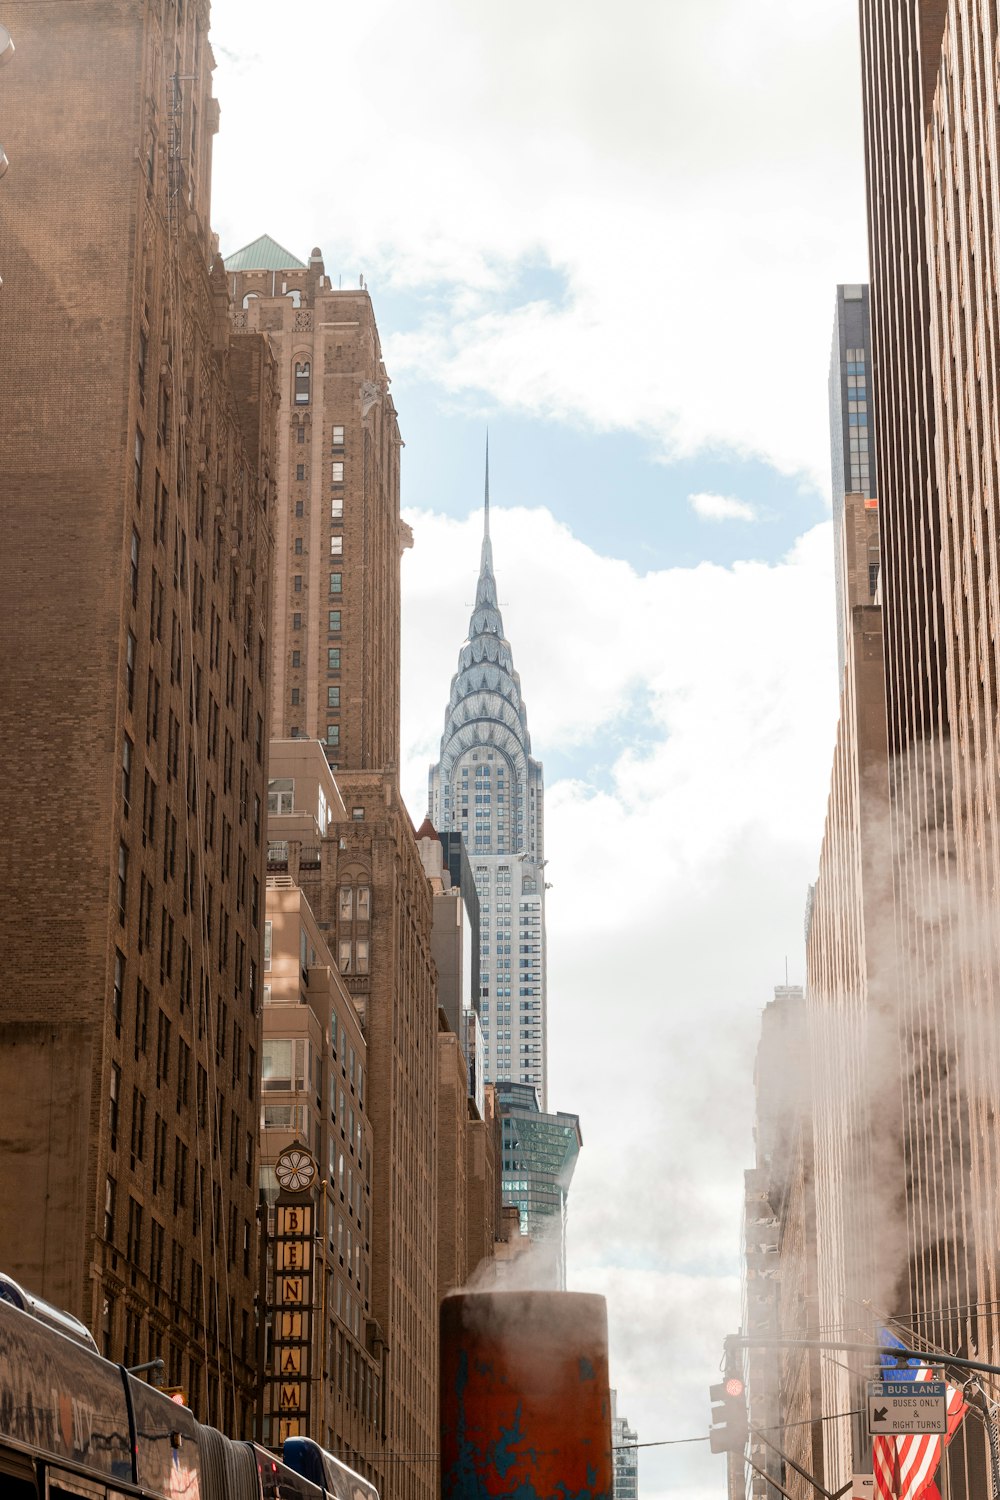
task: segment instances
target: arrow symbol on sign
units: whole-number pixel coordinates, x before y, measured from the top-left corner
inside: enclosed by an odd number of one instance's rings
[[[878,1423],[886,1422],[888,1412],[888,1408],[878,1408],[876,1407],[873,1412],[873,1422]]]

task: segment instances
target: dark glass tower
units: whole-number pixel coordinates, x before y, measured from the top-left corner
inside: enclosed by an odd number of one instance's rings
[[[875,435],[872,413],[871,376],[871,335],[868,285],[838,285],[829,377],[832,495],[834,533],[839,675],[842,679],[845,659],[846,597],[848,590],[841,542],[846,494],[862,494],[877,512],[877,481]],[[874,599],[878,565],[877,551],[870,580],[870,592]]]

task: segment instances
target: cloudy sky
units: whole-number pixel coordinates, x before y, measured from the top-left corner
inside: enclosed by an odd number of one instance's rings
[[[490,431],[495,557],[505,624],[524,687],[535,751],[546,763],[549,876],[550,1106],[580,1112],[585,1144],[571,1198],[571,1285],[607,1293],[619,1400],[646,1443],[704,1435],[724,1335],[738,1327],[742,1169],[752,1161],[753,1055],[761,1010],[776,983],[803,979],[802,907],[817,857],[837,711],[826,388],[835,283],[866,279],[855,0],[662,0],[426,1],[374,0],[363,6],[304,0],[283,19],[258,0],[213,0],[222,126],[216,149],[214,222],[226,254],[266,231],[301,259],[319,244],[330,275],[371,290],[404,437],[403,501],[417,540],[404,562],[404,792],[418,822],[476,579],[485,429]],[[643,1499],[713,1500],[724,1492],[724,1464],[702,1444],[644,1449],[639,1471]]]

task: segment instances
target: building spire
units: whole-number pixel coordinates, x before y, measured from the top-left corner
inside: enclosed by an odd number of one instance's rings
[[[487,428],[486,441],[485,482],[484,499],[484,528],[482,545],[479,587],[478,594],[482,592],[485,580],[489,580],[489,587],[494,589],[493,600],[495,604],[495,586],[492,581],[493,560],[490,533],[489,458],[489,437]]]
[[[487,426],[486,438],[485,481],[484,518],[484,539],[488,539],[490,535],[489,522],[490,517],[489,512],[490,505],[489,482],[489,435]]]

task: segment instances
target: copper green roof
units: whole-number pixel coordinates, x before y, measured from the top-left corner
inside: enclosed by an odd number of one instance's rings
[[[224,263],[227,271],[240,272],[255,270],[275,271],[305,269],[305,264],[267,235],[264,235],[226,258]]]

